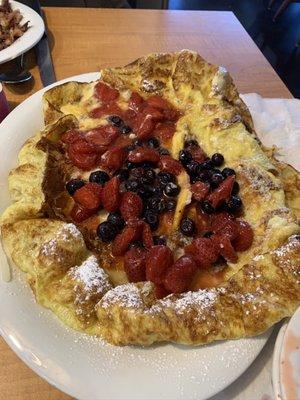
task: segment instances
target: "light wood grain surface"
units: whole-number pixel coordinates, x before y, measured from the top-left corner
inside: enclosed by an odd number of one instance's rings
[[[96,71],[102,67],[123,65],[149,52],[168,52],[185,48],[196,50],[210,62],[226,66],[235,81],[241,93],[256,92],[265,97],[291,97],[290,93],[233,14],[229,12],[158,11],[154,10],[123,10],[68,8],[46,8],[45,13],[50,34],[52,53],[57,80],[82,73]],[[0,338],[0,400],[63,400],[71,398],[52,387],[25,366]],[[33,52],[28,54],[28,63],[35,80],[29,84],[16,86],[5,85],[5,92],[12,108],[42,87],[38,69],[35,63]]]

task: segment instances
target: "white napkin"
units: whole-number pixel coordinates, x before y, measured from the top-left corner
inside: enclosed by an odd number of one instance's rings
[[[300,100],[294,99],[265,99],[258,95],[259,94],[250,94],[240,95],[249,108],[252,115],[256,131],[259,137],[266,146],[270,147],[275,144],[278,148],[278,154],[275,155],[279,160],[284,161],[300,171],[300,159],[299,155],[300,147]]]

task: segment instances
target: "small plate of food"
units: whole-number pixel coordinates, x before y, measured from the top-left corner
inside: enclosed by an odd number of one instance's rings
[[[41,38],[44,32],[44,23],[42,17],[29,7],[21,3],[15,1],[3,0],[0,5],[0,65],[17,57],[32,48]]]

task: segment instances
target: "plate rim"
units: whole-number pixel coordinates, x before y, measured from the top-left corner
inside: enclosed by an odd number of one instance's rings
[[[33,41],[30,41],[31,44],[23,45],[24,35],[28,32],[30,32],[30,29],[26,32],[19,38],[8,47],[0,51],[0,65],[12,60],[23,54],[31,49],[39,42],[43,35],[45,31],[45,24],[43,18],[34,10],[30,7],[24,4],[14,0],[10,0],[10,2],[14,8],[20,9],[23,16],[25,10],[25,13],[28,13],[34,16],[39,23],[39,30],[36,34]],[[14,52],[15,47],[20,48]],[[8,55],[5,54],[8,53]]]
[[[72,387],[66,385],[62,382],[53,381],[52,375],[47,373],[48,371],[38,366],[30,359],[26,358],[26,352],[20,350],[9,336],[9,334],[0,327],[0,334],[8,345],[21,360],[39,376],[48,382],[56,388],[78,399],[80,399]],[[19,111],[25,105],[31,102],[33,98],[36,100],[46,91],[53,87],[67,82],[76,80],[86,82],[99,78],[99,72],[91,72],[73,76],[56,82],[55,83],[41,89],[33,94],[17,106],[0,124],[0,132],[15,119],[14,117]],[[272,328],[263,334],[255,337],[243,338],[245,339],[254,340],[252,339],[261,338],[257,345],[257,350],[249,356],[248,361],[244,367],[237,372],[236,376],[233,372],[232,378],[227,379],[225,385],[223,382],[218,389],[217,387],[209,393],[209,398],[215,395],[228,387],[248,369],[261,352],[266,344],[272,331]]]

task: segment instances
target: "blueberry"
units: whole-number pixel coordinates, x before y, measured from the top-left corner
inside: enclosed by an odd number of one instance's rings
[[[218,167],[222,165],[224,161],[224,159],[223,155],[219,153],[216,153],[212,155],[211,160],[214,166]]]
[[[192,154],[187,150],[181,150],[179,153],[179,158],[180,162],[184,165],[186,165],[192,161]]]
[[[165,207],[166,211],[171,211],[175,210],[177,203],[175,199],[166,199],[165,202]]]
[[[124,125],[120,127],[120,130],[121,134],[130,134],[128,133],[132,132],[132,130],[128,125]]]
[[[169,149],[168,151],[166,148],[160,148],[159,150],[159,154],[162,155],[170,155]]]
[[[140,166],[144,169],[153,168],[153,166],[154,166],[152,162],[142,162],[144,163],[140,163]]]
[[[130,176],[131,178],[135,178],[139,180],[141,179],[144,174],[144,169],[140,167],[137,167],[133,169],[130,172]]]
[[[153,190],[153,195],[160,197],[163,195],[163,188],[158,186],[156,187],[154,187]]]
[[[210,175],[208,170],[202,170],[204,171],[200,171],[197,175],[197,177],[200,181],[205,182],[209,180],[210,179]]]
[[[156,177],[156,175],[155,171],[151,168],[145,170],[142,178],[142,182],[148,184],[149,184],[153,183]]]
[[[113,175],[119,177],[120,181],[122,182],[128,179],[129,175],[129,173],[127,169],[120,169],[116,171],[115,171]]]
[[[125,150],[128,152],[134,150],[135,148],[134,144],[130,144],[130,145],[125,146]]]
[[[232,192],[233,195],[235,195],[239,192],[240,188],[239,184],[236,180],[233,185]]]
[[[100,223],[97,228],[97,234],[100,239],[104,242],[111,242],[116,236],[118,232],[118,230],[116,226],[110,222],[106,221],[101,223]]]
[[[76,191],[85,185],[84,181],[80,179],[71,179],[66,185],[66,189],[71,196],[73,196]]]
[[[159,181],[162,185],[165,185],[170,182],[176,182],[176,178],[175,177],[172,173],[166,172],[159,172],[157,175],[157,177]]]
[[[143,185],[137,190],[137,194],[144,200],[145,200],[152,196],[153,194],[153,190],[151,186],[147,185]]]
[[[130,179],[125,182],[125,187],[127,191],[129,191],[136,192],[139,188],[139,182],[135,179]]]
[[[160,213],[164,211],[166,206],[164,198],[156,197],[158,196],[152,196],[154,197],[150,197],[147,202],[147,209],[149,209],[155,212],[156,213]]]
[[[97,183],[102,185],[106,183],[110,178],[108,174],[106,172],[99,170],[91,173],[89,177],[89,181],[92,182]]]
[[[222,174],[218,172],[214,172],[210,178],[209,180],[212,187],[214,188],[218,187],[220,183],[224,180],[224,178]]]
[[[137,147],[139,147],[143,145],[143,141],[140,139],[136,139],[133,141],[133,145]]]
[[[235,171],[233,169],[229,168],[224,168],[222,171],[222,173],[225,179],[226,178],[229,176],[234,175],[235,175]]]
[[[239,196],[232,195],[228,201],[226,205],[226,210],[229,212],[233,213],[239,210],[242,206],[242,201]]]
[[[153,236],[154,245],[166,245],[166,240],[164,236]]]
[[[200,169],[203,170],[209,170],[213,168],[213,164],[212,164],[211,160],[207,160],[200,164]]]
[[[108,117],[108,121],[112,123],[114,125],[118,127],[121,127],[119,126],[123,125],[123,121],[120,117],[116,115],[113,115]]]
[[[107,221],[113,224],[118,230],[122,230],[124,228],[125,224],[125,222],[121,215],[117,212],[112,212],[108,214]]]
[[[180,229],[183,234],[187,236],[192,236],[195,232],[195,225],[193,221],[189,218],[185,218],[181,220],[180,225]]]
[[[152,148],[158,148],[160,144],[158,140],[155,138],[150,138],[147,142],[148,146]]]
[[[148,223],[151,229],[152,230],[156,230],[158,227],[159,223],[159,219],[157,214],[151,210],[147,210],[145,213],[144,217],[146,222]]]
[[[214,212],[214,208],[213,207],[208,201],[205,201],[201,203],[201,208],[204,212],[208,214],[212,214]]]
[[[189,175],[197,175],[199,171],[199,165],[200,165],[197,161],[193,160],[191,162],[186,165],[186,171],[187,171]]]
[[[130,250],[132,248],[139,248],[143,247],[143,245],[141,241],[135,241],[133,242],[129,245]]]
[[[170,182],[168,183],[167,183],[164,189],[164,192],[167,196],[174,197],[178,195],[180,191],[180,188],[176,183]]]
[[[213,234],[213,232],[205,232],[205,235],[204,233],[203,237],[208,238],[212,236]]]
[[[185,142],[185,148],[194,147],[199,147],[199,145],[197,141],[195,140],[189,140]]]

